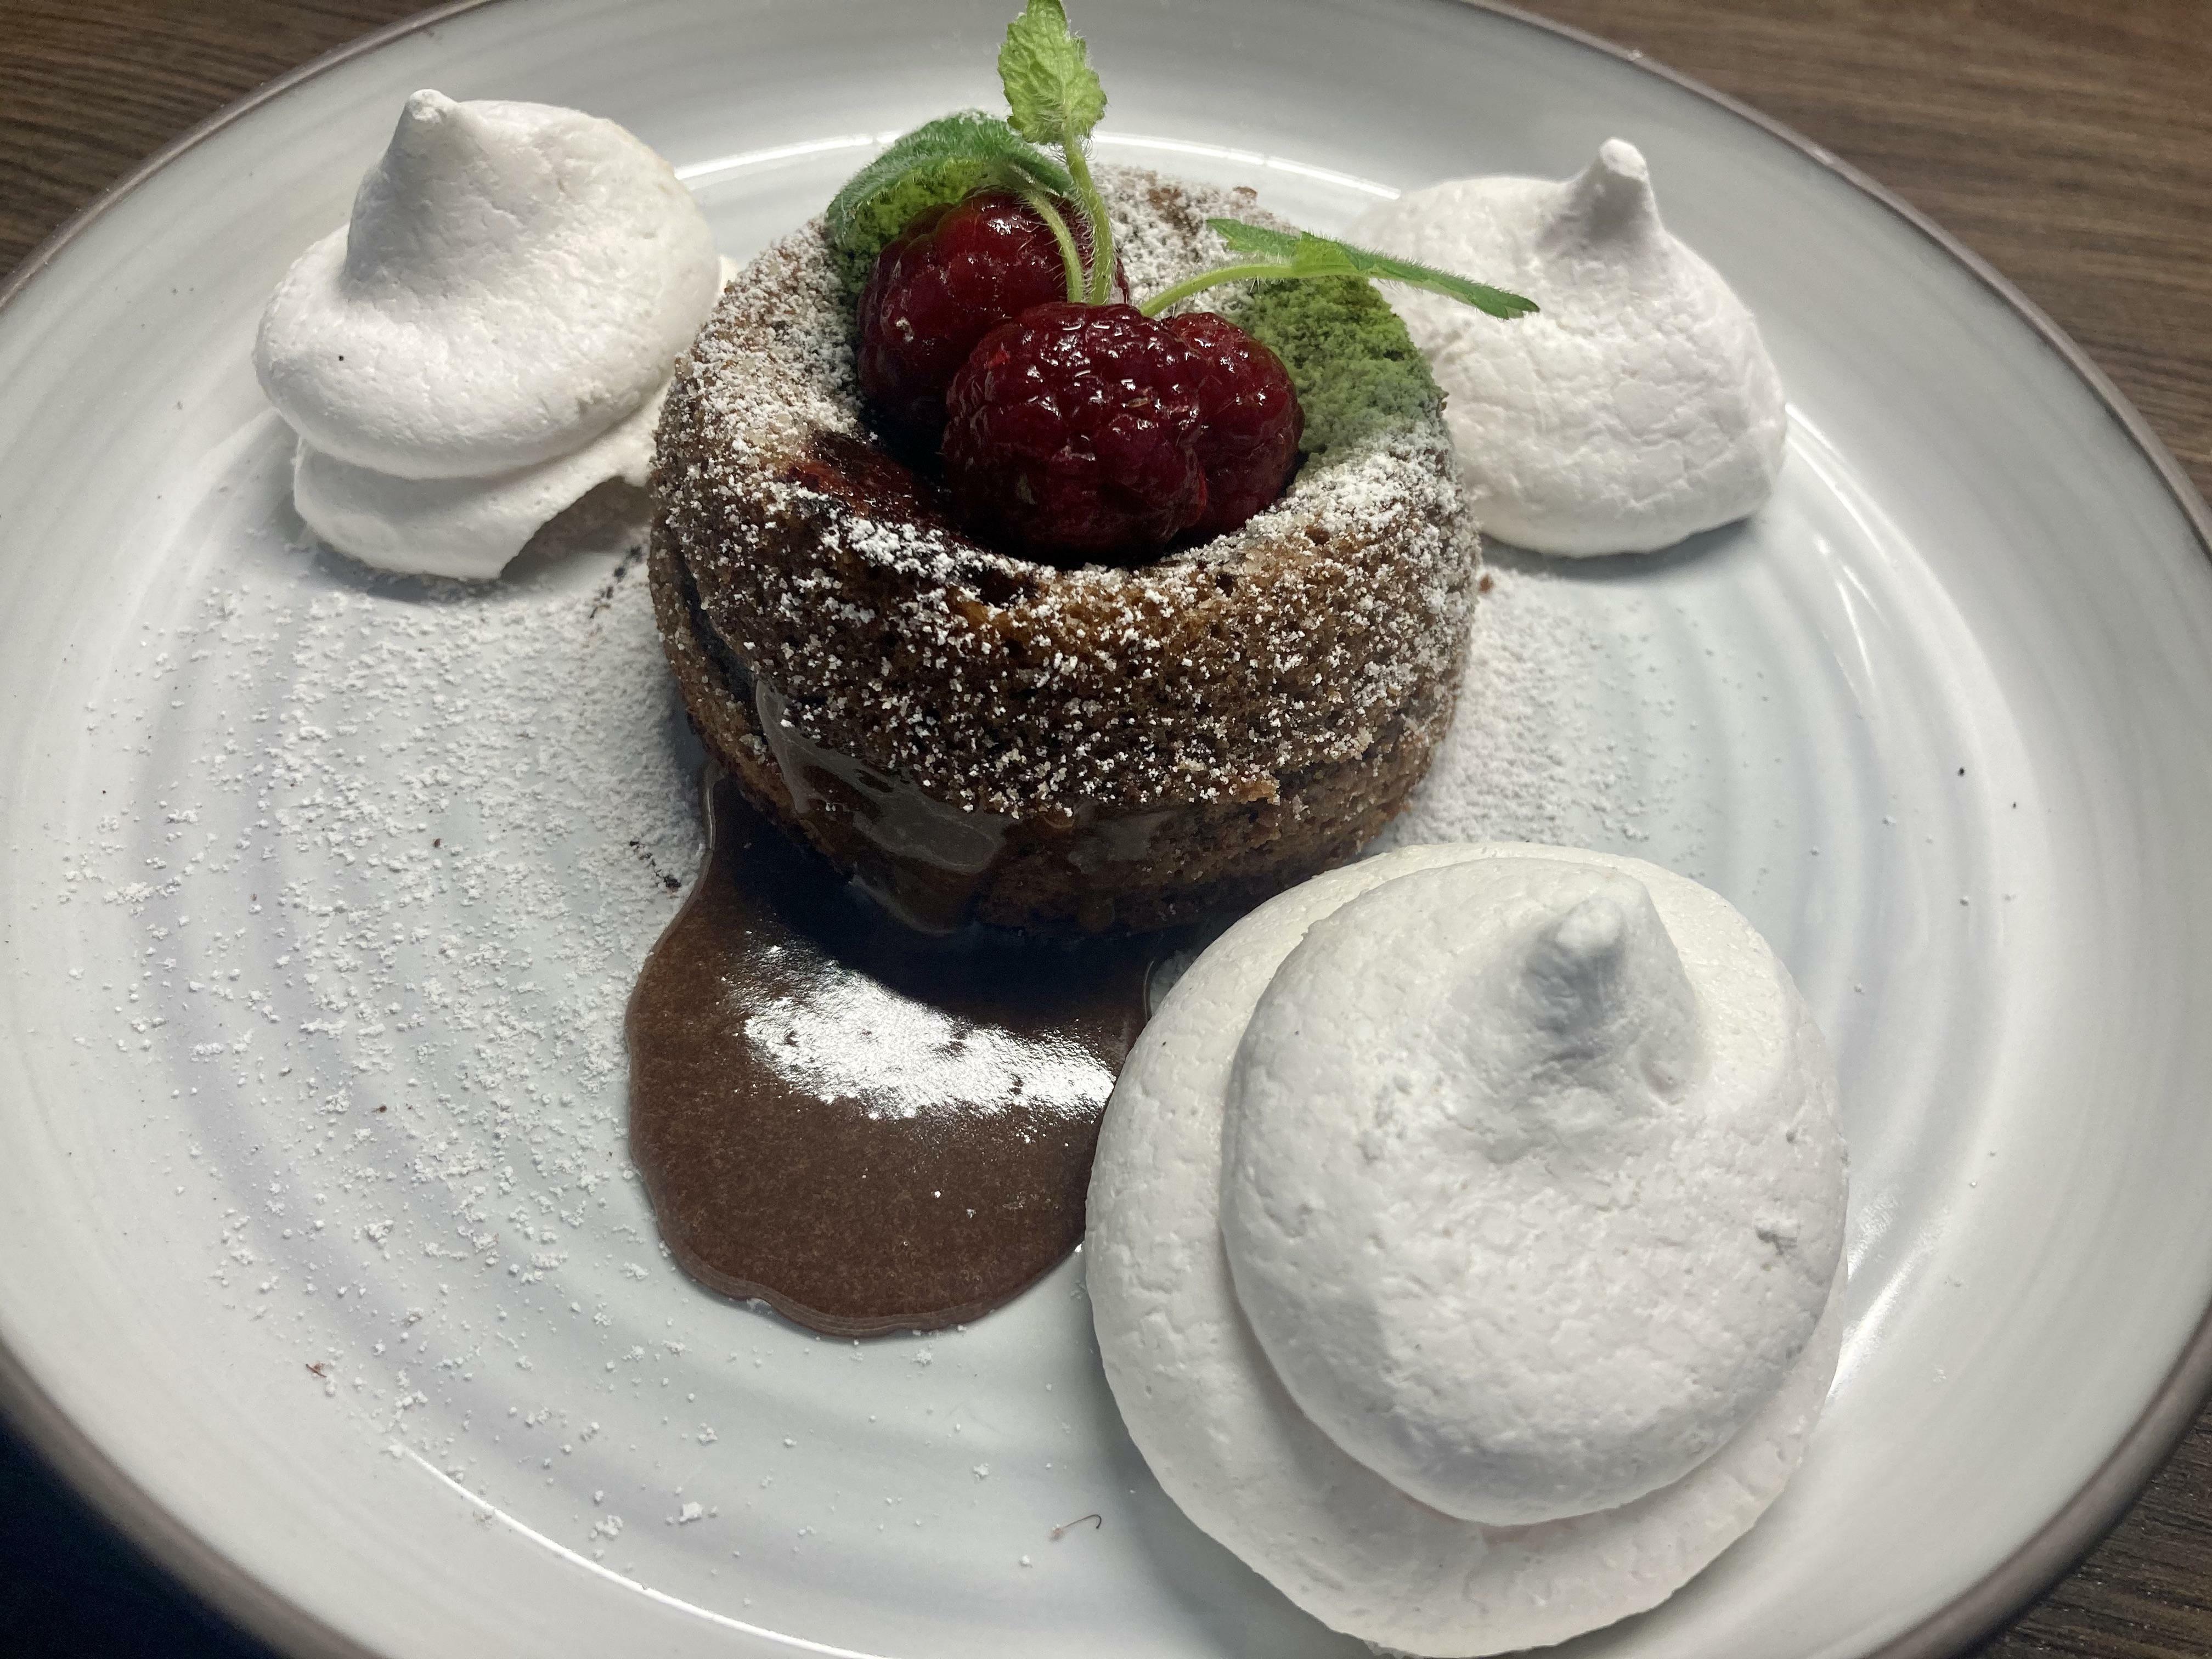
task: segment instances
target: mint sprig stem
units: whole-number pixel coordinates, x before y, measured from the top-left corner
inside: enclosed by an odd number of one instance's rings
[[[1110,216],[1102,193],[1093,179],[1082,144],[1074,143],[1066,146],[1063,152],[1077,202],[1088,222],[1091,233],[1091,258],[1086,291],[1080,296],[1091,305],[1105,304],[1109,298],[1116,258]]]
[[[1083,303],[1088,299],[1088,281],[1079,246],[1070,228],[1051,196],[1026,179],[1015,187],[1016,193],[1042,220],[1054,239],[1062,259],[1068,302]]]
[[[1271,261],[1223,266],[1198,273],[1158,293],[1140,304],[1138,310],[1147,318],[1157,318],[1178,303],[1211,288],[1237,282],[1291,277],[1299,275],[1286,264]]]
[[[1031,143],[1057,145],[1063,157],[1076,204],[1088,222],[1091,264],[1079,295],[1071,276],[1071,297],[1101,305],[1109,297],[1115,262],[1111,222],[1103,198],[1091,173],[1084,145],[1108,106],[1101,82],[1088,63],[1086,44],[1070,30],[1061,0],[1027,0],[1024,11],[1010,24],[997,63],[1013,131]]]

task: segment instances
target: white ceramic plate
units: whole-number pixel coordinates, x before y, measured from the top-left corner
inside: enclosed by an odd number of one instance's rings
[[[375,580],[301,541],[284,497],[284,443],[247,367],[259,303],[295,252],[336,222],[410,88],[575,104],[626,123],[684,167],[739,257],[814,211],[877,136],[993,95],[991,49],[1012,1],[514,0],[457,13],[314,68],[198,135],[32,264],[0,325],[0,1373],[9,1409],[124,1523],[249,1623],[303,1650],[383,1654],[1331,1655],[1352,1653],[1179,1519],[1124,1437],[1096,1367],[1076,1264],[965,1333],[859,1346],[823,1341],[697,1292],[664,1258],[622,1152],[619,1006],[694,848],[684,740],[632,578],[590,550],[478,594]],[[1778,500],[1752,524],[1658,558],[1504,574],[1459,758],[1491,795],[1428,805],[1430,830],[1570,837],[1657,860],[1716,884],[1773,938],[1839,1052],[1855,1163],[1850,1339],[1831,1406],[1797,1485],[1747,1540],[1666,1607],[1577,1650],[1748,1659],[1932,1652],[1963,1643],[2087,1541],[2186,1421],[2212,1364],[2212,1159],[2211,889],[2212,580],[2200,505],[2112,389],[1986,271],[1825,158],[1699,91],[1555,29],[1437,0],[1212,0],[1082,14],[1114,99],[1106,155],[1259,185],[1275,208],[1327,228],[1387,190],[1477,170],[1565,174],[1616,133],[1646,149],[1668,218],[1756,307],[1793,395],[1794,445]]]

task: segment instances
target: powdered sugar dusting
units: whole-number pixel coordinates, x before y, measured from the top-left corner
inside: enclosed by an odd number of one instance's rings
[[[839,970],[835,981],[810,988],[807,995],[773,998],[748,1018],[745,1030],[759,1057],[793,1085],[826,1100],[851,1099],[873,1119],[1005,1114],[1016,1102],[1004,1091],[1007,1077],[1017,1079],[1024,1106],[1082,1119],[1095,1112],[1113,1085],[1113,1069],[1073,1042],[1047,1046],[945,1013],[863,975]]]
[[[240,464],[211,483],[199,529],[175,550],[83,722],[118,785],[17,857],[52,860],[52,906],[71,957],[78,1041],[145,1079],[135,1155],[177,1185],[176,1253],[209,1288],[210,1317],[236,1321],[240,1365],[274,1365],[384,1447],[513,1507],[568,1547],[620,1561],[632,1540],[604,1526],[614,1511],[663,1516],[705,1501],[684,1536],[740,1542],[825,1520],[763,1483],[785,1431],[808,1411],[807,1354],[832,1352],[690,1289],[661,1249],[626,1156],[622,1016],[636,967],[679,901],[700,855],[696,763],[628,532],[478,589],[379,578],[312,547],[289,547],[289,450],[272,418]],[[1503,571],[1485,602],[1457,726],[1394,840],[1564,832],[1596,815],[1627,826],[1638,817],[1614,755],[1579,738],[1583,677],[1608,644],[1568,584]],[[914,1394],[914,1432],[960,1445],[951,1402]],[[738,1372],[773,1407],[702,1420]],[[896,1347],[836,1352],[837,1362],[919,1374]],[[898,1492],[920,1513],[927,1484]]]
[[[1561,845],[1626,848],[1644,839],[1646,805],[1628,755],[1593,706],[1593,688],[1611,678],[1619,640],[1579,599],[1575,584],[1540,569],[1492,567],[1476,618],[1456,718],[1402,813],[1370,847],[1370,852],[1425,842],[1513,841]]]
[[[284,1350],[373,1430],[455,1478],[482,1479],[506,1460],[495,1433],[470,1436],[471,1385],[496,1370],[516,1375],[519,1407],[572,1455],[590,1437],[583,1377],[530,1379],[533,1351],[554,1340],[605,1346],[609,1370],[625,1363],[604,1286],[659,1259],[625,1153],[623,1010],[636,966],[674,910],[701,855],[696,760],[659,647],[641,562],[641,514],[592,526],[594,544],[557,562],[536,557],[496,588],[376,577],[333,556],[276,545],[258,526],[297,526],[283,501],[285,447],[274,441],[214,494],[250,525],[242,549],[180,566],[200,595],[154,627],[86,722],[93,742],[155,758],[142,775],[170,780],[154,799],[112,807],[63,848],[59,902],[92,908],[84,926],[128,939],[83,977],[86,1036],[164,1080],[188,1168],[213,1181],[207,1272],[214,1304],[250,1323],[276,1321]],[[507,1308],[538,1317],[538,1337],[454,1319],[449,1292],[460,1279],[503,1287]]]

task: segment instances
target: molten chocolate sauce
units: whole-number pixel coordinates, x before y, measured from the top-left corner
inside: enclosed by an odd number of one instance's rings
[[[975,1317],[1015,1296],[1069,1252],[1083,1235],[1085,1196],[1101,1111],[1145,1014],[1147,972],[1176,941],[1152,938],[1058,943],[976,929],[936,937],[912,931],[755,812],[729,779],[709,774],[708,853],[693,892],[648,957],[628,1006],[631,1148],[667,1243],[685,1270],[718,1292],[764,1302],[800,1323],[843,1336],[936,1328]]]

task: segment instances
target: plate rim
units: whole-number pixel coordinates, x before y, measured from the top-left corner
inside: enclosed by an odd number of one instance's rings
[[[2092,1551],[2138,1498],[2212,1400],[2212,1304],[2208,1306],[2147,1405],[2084,1484],[2011,1553],[1957,1596],[1862,1659],[1950,1659],[2012,1619]],[[189,1594],[283,1653],[331,1659],[392,1659],[355,1641],[216,1548],[160,1504],[84,1430],[0,1340],[0,1415],[92,1510],[151,1558]],[[1670,83],[1778,140],[1878,204],[1969,273],[2011,310],[2084,383],[2158,475],[2211,563],[2212,512],[2167,446],[2105,371],[2011,280],[1930,217],[1863,171],[1778,119],[1639,51],[1498,0],[1423,0],[1423,3],[1480,11],[1559,37]],[[258,87],[172,140],[109,185],[32,250],[0,285],[0,317],[73,240],[178,159],[257,108],[353,59],[453,19],[510,0],[451,0],[338,46]]]

